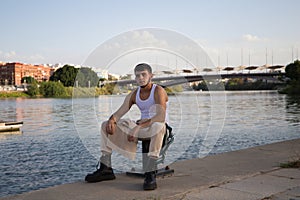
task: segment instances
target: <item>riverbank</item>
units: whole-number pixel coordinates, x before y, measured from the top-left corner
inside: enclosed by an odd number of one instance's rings
[[[56,98],[70,98],[87,97],[87,98],[100,96],[103,95],[113,95],[110,93],[101,93],[98,89],[92,88],[80,89],[76,89],[74,94],[73,88],[69,87],[64,89],[67,91],[66,94],[59,96],[46,96],[40,95],[30,96],[27,92],[23,91],[0,91],[0,98]],[[169,96],[179,94],[183,94],[186,92],[226,92],[252,92],[271,91],[278,92],[278,90],[222,90],[202,91],[204,90],[199,91],[195,90],[181,91],[179,92],[171,90],[167,90],[167,92]],[[131,91],[128,90],[127,92],[119,93],[116,94],[127,94]]]
[[[19,97],[23,98],[26,97],[30,97],[29,95],[22,91],[0,91],[0,98],[21,98]]]
[[[248,199],[287,199],[285,197],[292,197],[299,198],[300,192],[300,169],[280,168],[280,164],[292,161],[300,155],[300,139],[295,139],[251,148],[247,149],[223,153],[199,159],[195,159],[175,162],[170,167],[176,171],[172,177],[158,178],[158,189],[154,191],[142,191],[142,185],[143,179],[137,178],[129,177],[124,174],[118,174],[116,180],[112,181],[89,184],[82,181],[74,183],[61,185],[18,195],[2,198],[1,200],[58,200],[110,199],[109,200],[117,199],[203,199],[239,199],[243,200]]]

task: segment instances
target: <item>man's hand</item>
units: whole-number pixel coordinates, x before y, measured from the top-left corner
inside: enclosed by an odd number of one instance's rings
[[[116,127],[116,123],[115,120],[111,119],[109,119],[106,125],[106,132],[111,135],[113,135],[115,132]]]
[[[150,125],[151,121],[151,119],[139,119],[141,120],[137,120],[136,123],[138,125],[144,128]]]
[[[140,126],[136,126],[132,129],[130,129],[132,130],[128,133],[127,138],[129,142],[137,142],[138,137],[137,139],[138,131],[139,131],[141,127]]]

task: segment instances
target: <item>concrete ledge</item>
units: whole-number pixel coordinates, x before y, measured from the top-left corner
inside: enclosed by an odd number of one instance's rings
[[[260,146],[247,149],[210,156],[200,159],[196,159],[184,161],[178,161],[170,166],[175,169],[175,173],[172,177],[158,178],[158,189],[154,191],[143,191],[142,188],[143,179],[139,178],[129,177],[124,174],[118,174],[117,180],[90,184],[83,181],[70,184],[66,184],[18,195],[1,198],[1,200],[86,200],[84,199],[92,200],[107,199],[111,200],[134,199],[201,199],[201,195],[209,194],[210,199],[218,199],[215,195],[220,194],[224,200],[226,194],[229,199],[258,199],[264,196],[264,193],[257,193],[256,190],[264,188],[253,188],[253,191],[241,190],[236,189],[239,183],[252,183],[248,178],[257,179],[260,181],[270,181],[270,174],[278,177],[279,182],[272,182],[277,187],[269,188],[269,197],[273,191],[277,193],[279,187],[287,181],[279,178],[281,172],[279,166],[280,163],[287,162],[300,155],[300,139],[293,140]],[[294,184],[289,186],[296,188],[298,183],[296,180]],[[295,172],[286,171],[291,174],[288,176],[294,176]],[[203,199],[208,199],[207,196]]]

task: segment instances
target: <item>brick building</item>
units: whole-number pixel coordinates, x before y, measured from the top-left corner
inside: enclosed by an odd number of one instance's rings
[[[0,85],[21,85],[21,81],[23,77],[32,77],[39,82],[46,81],[48,81],[54,70],[53,68],[48,67],[41,65],[36,65],[26,64],[15,62],[11,63],[0,63]]]

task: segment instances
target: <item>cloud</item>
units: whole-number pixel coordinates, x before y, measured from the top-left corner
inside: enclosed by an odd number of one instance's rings
[[[7,59],[12,59],[16,57],[16,52],[14,51],[9,51],[11,52],[4,53],[4,58]]]
[[[17,51],[11,50],[13,51],[6,52],[0,51],[0,61],[11,62],[16,62],[33,63],[41,63],[45,61],[45,59],[42,55],[38,54],[30,55],[20,55],[15,52]]]
[[[42,56],[43,55],[37,54],[29,56],[28,55],[27,59],[32,61],[36,61],[41,60],[42,61],[46,59]]]
[[[122,51],[125,49],[129,50],[134,49],[145,47],[152,47],[152,46],[164,48],[164,47],[168,47],[168,45],[166,41],[158,38],[155,35],[148,31],[144,30],[137,30],[133,31],[130,31],[114,38],[106,43],[103,47],[107,50],[119,51],[118,50]]]
[[[101,68],[105,67],[110,69],[111,73],[117,73],[122,74],[121,69],[124,71],[128,70],[132,70],[132,66],[139,62],[145,62],[149,63],[156,62],[161,54],[167,54],[164,52],[160,51],[160,49],[168,49],[169,46],[167,40],[161,35],[161,31],[154,29],[143,29],[139,30],[129,31],[116,36],[106,41],[95,49],[89,56],[83,64],[90,66],[101,67]],[[115,69],[118,72],[111,71]],[[119,67],[121,66],[127,66],[125,67]]]
[[[260,38],[257,36],[249,34],[246,34],[242,36],[243,39],[250,42],[261,41],[265,39],[261,38]]]
[[[159,39],[153,34],[148,31],[134,31],[132,37],[133,41],[136,41],[142,46],[146,45],[162,47],[167,47],[168,45],[166,41],[164,40]]]

